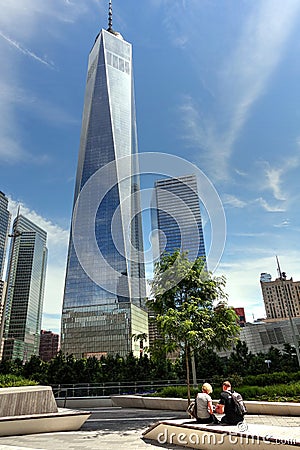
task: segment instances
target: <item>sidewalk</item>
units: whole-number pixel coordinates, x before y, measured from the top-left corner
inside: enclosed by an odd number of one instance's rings
[[[163,446],[147,441],[141,440],[142,432],[146,430],[151,423],[168,418],[179,417],[177,412],[171,411],[130,410],[124,409],[111,408],[109,409],[95,409],[91,417],[79,432],[50,433],[35,435],[2,437],[0,440],[0,450],[7,450],[103,450],[119,450],[123,449],[134,450],[156,450],[164,448],[181,450],[183,447],[169,445]],[[246,415],[246,424],[257,424],[270,425],[278,427],[284,427],[288,437],[289,427],[292,427],[291,432],[300,434],[300,417],[262,416],[254,416]],[[187,417],[182,412],[180,418]]]

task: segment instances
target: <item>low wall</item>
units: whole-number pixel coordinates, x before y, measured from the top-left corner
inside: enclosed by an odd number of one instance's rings
[[[110,407],[114,407],[113,402],[111,397],[109,396],[98,397],[74,397],[60,398],[56,398],[56,402],[58,407],[64,408],[64,407],[73,409],[80,408],[85,408],[89,409],[91,408]]]
[[[156,409],[160,409],[178,411],[183,411],[187,409],[188,404],[187,399],[151,397],[130,395],[116,395],[111,397],[113,405],[125,408],[135,408]],[[255,414],[287,416],[300,416],[300,403],[282,402],[270,402],[248,401],[244,401],[249,414]],[[218,400],[214,400],[213,403],[216,404]]]

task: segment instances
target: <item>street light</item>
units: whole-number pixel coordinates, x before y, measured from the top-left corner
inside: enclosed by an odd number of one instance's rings
[[[272,361],[268,359],[267,359],[264,361],[267,365],[268,371],[269,373],[270,365]]]

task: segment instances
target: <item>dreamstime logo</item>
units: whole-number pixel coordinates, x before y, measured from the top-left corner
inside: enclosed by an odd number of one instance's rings
[[[261,435],[253,433],[241,433],[232,431],[220,433],[205,431],[202,429],[191,431],[191,430],[184,432],[182,428],[176,432],[166,427],[157,436],[157,440],[159,444],[180,445],[189,446],[193,445],[210,446],[216,446],[225,445],[228,449],[228,444],[232,449],[236,445],[240,448],[248,446],[252,448],[262,446],[265,448],[266,445],[289,445],[294,446],[297,442],[295,438],[283,437],[284,438],[274,437],[271,435]]]
[[[237,426],[239,431],[242,431],[243,432],[248,430],[248,426],[246,422],[244,420],[243,422],[239,422]]]
[[[223,206],[215,188],[208,178],[197,166],[182,158],[169,154],[152,152],[138,154],[138,164],[135,156],[125,156],[107,164],[94,173],[86,182],[79,194],[73,210],[72,227],[72,238],[77,257],[82,267],[89,277],[99,286],[109,292],[117,294],[120,277],[120,271],[107,261],[108,249],[99,248],[96,235],[96,224],[107,228],[107,224],[103,224],[107,218],[107,208],[111,209],[115,203],[115,211],[110,212],[110,238],[117,252],[128,262],[130,268],[144,260],[148,263],[157,260],[159,254],[156,246],[152,244],[152,248],[142,253],[132,238],[133,224],[138,216],[145,210],[153,208],[151,201],[153,194],[153,188],[142,189],[138,191],[131,188],[134,182],[145,175],[157,178],[174,178],[194,174],[197,179],[198,191],[188,184],[189,189],[194,190],[205,209],[210,222],[211,237],[207,260],[208,268],[213,272],[216,268],[222,255],[225,243],[226,233],[226,224]],[[191,234],[199,247],[201,242],[198,225],[193,212],[181,197],[170,191],[164,191],[165,198],[164,205],[164,212],[171,216],[177,223],[181,236],[181,242],[187,242]],[[181,274],[175,277],[171,267],[170,274],[165,274],[168,279],[168,289],[176,285],[185,274]],[[130,283],[140,282],[140,276],[130,269],[122,274],[123,278],[130,278]],[[189,254],[189,260],[195,260],[198,254],[198,249]],[[187,234],[185,225],[188,221],[190,228]],[[161,230],[152,230],[152,237]],[[138,201],[141,195],[142,202]]]

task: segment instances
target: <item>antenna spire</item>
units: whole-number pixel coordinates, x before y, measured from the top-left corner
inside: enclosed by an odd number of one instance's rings
[[[111,0],[109,1],[109,5],[108,22],[108,27],[107,31],[113,31],[112,24],[112,2]]]
[[[277,264],[277,268],[278,274],[280,279],[282,279],[282,274],[279,262],[278,256],[276,255]]]

